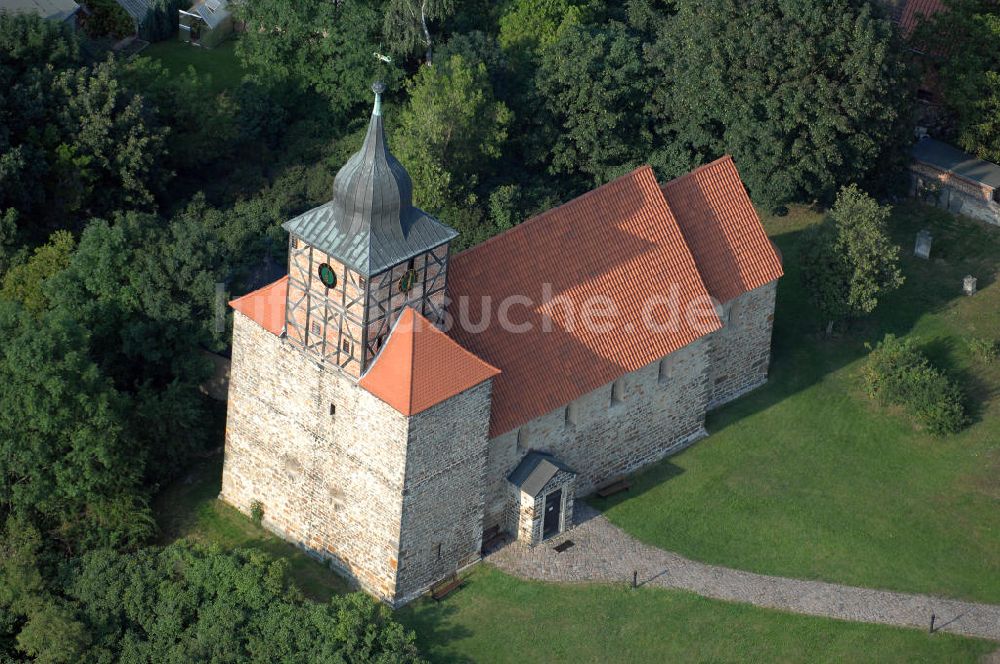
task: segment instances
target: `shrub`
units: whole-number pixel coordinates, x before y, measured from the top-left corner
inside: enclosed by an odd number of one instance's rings
[[[929,362],[923,354],[914,348],[909,340],[900,339],[889,333],[871,353],[863,373],[865,388],[869,396],[882,405],[897,405],[902,407],[922,426],[932,433],[939,435],[958,432],[968,423],[961,391],[957,384]]]
[[[1000,354],[1000,344],[993,340],[977,337],[968,340],[967,345],[970,352],[979,360],[985,364],[992,364]]]
[[[260,526],[264,515],[264,507],[260,500],[255,500],[251,503],[250,510],[250,515],[251,519],[256,525]]]

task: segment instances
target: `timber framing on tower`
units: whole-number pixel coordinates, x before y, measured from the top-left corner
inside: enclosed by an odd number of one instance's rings
[[[449,245],[458,233],[412,204],[412,183],[406,171],[387,148],[381,113],[382,84],[373,85],[376,99],[364,144],[336,174],[332,200],[286,222],[283,227],[289,231],[289,276],[286,303],[286,337],[321,361],[336,365],[356,378],[363,374],[380,349],[404,307],[412,307],[439,326],[444,320]]]

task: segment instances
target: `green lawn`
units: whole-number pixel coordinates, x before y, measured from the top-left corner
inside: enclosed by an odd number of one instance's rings
[[[637,477],[632,491],[609,500],[593,500],[612,521],[643,540],[699,560],[765,573],[952,596],[1000,604],[1000,362],[985,368],[965,348],[967,336],[1000,337],[1000,285],[994,283],[1000,258],[1000,230],[921,206],[906,203],[893,214],[894,234],[903,248],[906,285],[869,319],[833,340],[823,339],[800,284],[796,250],[802,229],[818,220],[818,215],[802,209],[764,222],[783,252],[787,274],[779,285],[771,379],[766,387],[709,416],[710,437]],[[864,344],[889,331],[915,336],[934,361],[958,375],[968,389],[976,423],[959,435],[937,438],[915,430],[900,413],[885,413],[870,403],[860,389],[858,376],[866,351]],[[915,231],[926,225],[936,236],[930,262],[911,257]],[[970,273],[979,277],[980,292],[972,298],[961,296],[961,278]]]
[[[469,577],[465,586],[440,603],[423,599],[397,612],[397,617],[416,632],[421,651],[434,662],[715,662],[974,662],[996,648],[996,644],[935,633],[813,618],[705,599],[689,593],[653,588],[554,585],[521,581],[481,564]]]
[[[217,93],[234,90],[239,84],[244,74],[235,55],[235,40],[229,40],[214,49],[201,48],[176,40],[168,40],[152,44],[139,54],[158,60],[170,71],[176,74],[186,71],[188,67],[193,67],[201,74],[209,74],[212,78],[213,90]]]

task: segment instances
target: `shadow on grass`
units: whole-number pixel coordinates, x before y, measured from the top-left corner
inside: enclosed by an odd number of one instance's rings
[[[783,257],[785,273],[778,286],[769,381],[765,386],[708,415],[706,425],[711,434],[716,434],[746,418],[765,411],[822,381],[827,376],[867,356],[866,342],[873,346],[888,333],[901,337],[909,335],[922,318],[954,309],[966,296],[962,292],[962,279],[967,273],[978,277],[981,291],[996,280],[996,256],[1000,254],[1000,230],[929,206],[907,201],[895,207],[890,223],[893,239],[900,247],[900,266],[907,280],[899,290],[884,299],[880,307],[867,319],[852,322],[846,329],[826,339],[822,323],[802,283],[801,244],[813,221],[801,228],[781,228],[787,222],[774,220],[780,230],[769,229]],[[964,339],[946,328],[932,328],[929,337],[917,338],[934,363],[956,378],[969,398],[967,406],[974,424],[980,422],[993,390],[968,364]],[[592,495],[587,501],[601,511],[638,496],[679,475],[682,471],[668,459],[642,472],[630,491],[603,500]],[[914,257],[912,251],[916,232],[926,227],[935,237],[930,261]],[[990,307],[988,298],[979,306]]]
[[[465,664],[475,661],[449,653],[439,652],[451,642],[470,638],[475,635],[468,627],[460,622],[459,610],[451,600],[454,596],[464,592],[468,592],[477,581],[472,578],[466,578],[462,588],[456,591],[452,597],[439,602],[426,598],[422,598],[396,612],[396,617],[406,628],[416,632],[418,645],[421,652],[429,660],[438,664]]]

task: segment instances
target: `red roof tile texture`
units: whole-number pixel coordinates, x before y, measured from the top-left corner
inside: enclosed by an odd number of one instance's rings
[[[731,157],[726,156],[663,185],[662,190],[668,204],[673,212],[710,294],[721,302],[725,302],[781,277],[783,273],[781,260],[762,225],[758,215],[749,198]]]
[[[942,0],[906,0],[900,13],[899,20],[900,29],[904,37],[909,38],[918,25],[919,17],[923,16],[928,18],[946,9]]]
[[[414,415],[478,385],[501,372],[466,350],[409,306],[401,314],[383,348],[369,370],[359,381],[359,385],[404,415]]]
[[[449,269],[450,312],[454,321],[450,334],[461,344],[503,372],[494,381],[490,436],[500,435],[676,350],[721,327],[692,254],[649,166],[645,166],[453,257]],[[472,325],[488,320],[481,330]]]
[[[270,284],[229,302],[230,307],[249,317],[274,335],[279,336],[283,333],[285,322],[285,311],[288,279],[287,275]]]

